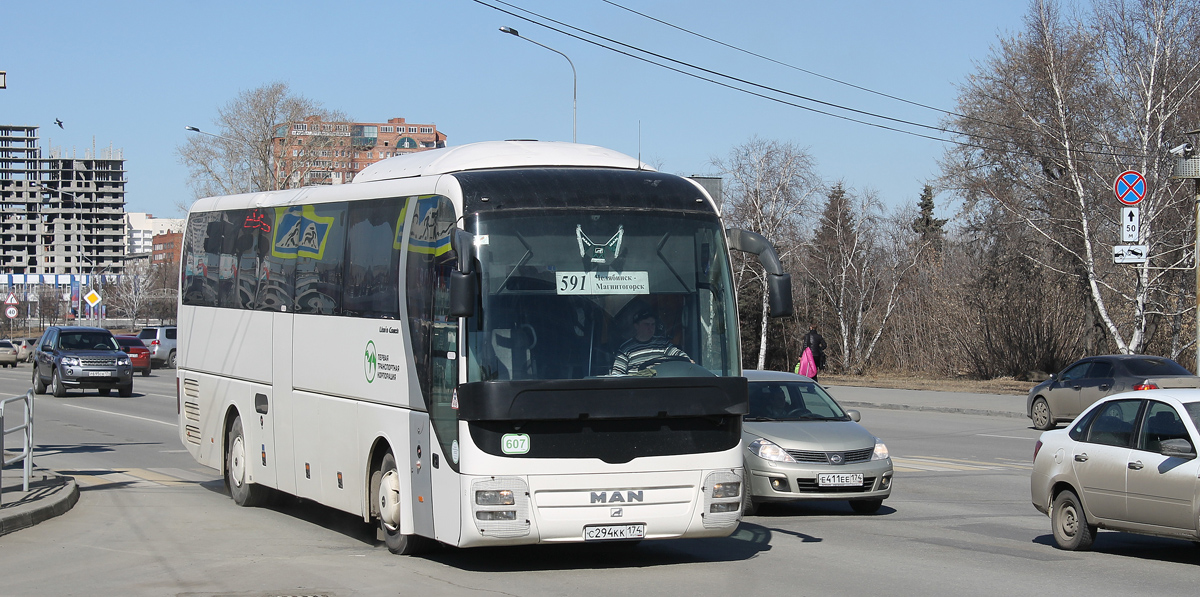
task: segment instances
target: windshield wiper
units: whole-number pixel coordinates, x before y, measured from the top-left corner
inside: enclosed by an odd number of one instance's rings
[[[778,421],[779,419],[768,417],[745,417],[744,420],[749,421]]]

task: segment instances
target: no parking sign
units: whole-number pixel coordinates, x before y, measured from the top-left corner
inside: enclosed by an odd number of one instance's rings
[[[1135,205],[1144,199],[1146,192],[1146,183],[1144,177],[1140,172],[1131,170],[1121,173],[1114,182],[1114,192],[1118,200],[1123,204],[1130,206]]]

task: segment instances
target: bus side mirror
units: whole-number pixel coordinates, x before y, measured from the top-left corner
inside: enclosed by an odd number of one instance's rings
[[[473,317],[477,294],[476,276],[472,273],[464,273],[454,269],[450,274],[450,314],[455,317]]]
[[[787,274],[777,275],[767,274],[767,280],[769,293],[768,300],[768,316],[773,317],[785,317],[791,315],[793,302],[792,297],[791,276]]]
[[[474,309],[478,294],[477,279],[473,271],[474,257],[473,253],[475,237],[473,233],[459,229],[455,229],[451,237],[451,245],[457,256],[457,268],[450,273],[450,314],[455,317],[470,317],[474,315]]]
[[[767,275],[768,297],[768,316],[773,317],[785,317],[792,315],[793,309],[790,275],[783,272],[781,263],[772,244],[762,236],[756,233],[744,230],[731,228],[726,231],[728,236],[730,249],[751,253],[757,256]]]

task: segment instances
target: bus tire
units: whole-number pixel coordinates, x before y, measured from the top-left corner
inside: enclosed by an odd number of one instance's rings
[[[231,496],[237,505],[245,507],[250,507],[262,504],[267,499],[268,489],[248,481],[248,460],[246,456],[246,446],[240,417],[235,417],[227,436],[225,460],[226,481],[229,487]]]
[[[380,531],[390,552],[399,555],[412,555],[425,551],[428,546],[427,540],[417,535],[405,535],[400,532],[400,519],[402,515],[402,507],[400,499],[400,482],[395,460],[392,454],[388,453],[383,458],[378,470],[374,471],[371,477],[372,489],[373,510],[377,509]]]

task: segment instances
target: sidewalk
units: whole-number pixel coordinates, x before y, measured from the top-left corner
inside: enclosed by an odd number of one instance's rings
[[[79,490],[73,478],[60,476],[52,471],[35,467],[31,473],[28,493],[23,490],[23,470],[19,462],[3,469],[0,473],[0,486],[3,490],[0,494],[0,536],[26,528],[53,517],[61,515],[71,509],[78,500]],[[11,458],[16,454],[9,453],[6,457]]]
[[[880,408],[884,409],[925,411],[1018,418],[1027,418],[1025,396],[920,390],[887,389],[866,387],[826,385],[828,392],[845,408]]]

